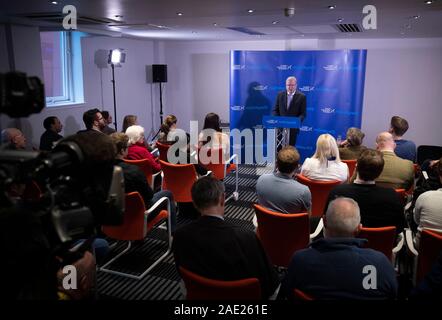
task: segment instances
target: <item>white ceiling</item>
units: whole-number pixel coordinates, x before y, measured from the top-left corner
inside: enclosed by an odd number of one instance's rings
[[[351,37],[356,38],[401,38],[442,37],[442,0],[437,0],[429,6],[423,0],[384,0],[380,1],[356,0],[263,0],[259,1],[247,0],[91,0],[87,1],[61,0],[55,5],[48,0],[19,0],[5,1],[0,4],[0,21],[5,22],[30,24],[59,29],[61,28],[61,22],[48,22],[37,19],[22,18],[27,15],[38,13],[62,13],[63,6],[68,4],[75,5],[79,17],[114,20],[100,25],[90,25],[78,24],[78,29],[117,36],[140,37],[158,39],[205,40],[241,40],[307,38],[334,39]],[[377,30],[364,30],[362,26],[363,13],[362,8],[368,4],[375,5],[377,12]],[[361,33],[341,33],[336,27],[338,18],[343,18],[342,23],[356,24],[363,29]],[[295,8],[294,17],[285,17],[284,8]],[[243,28],[257,34],[251,35],[227,28]],[[337,5],[334,10],[327,9],[329,5]],[[254,13],[248,13],[247,9],[253,9]],[[178,16],[178,11],[184,15]],[[418,20],[412,17],[419,16]]]

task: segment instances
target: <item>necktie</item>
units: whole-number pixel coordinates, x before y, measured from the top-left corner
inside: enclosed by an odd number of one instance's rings
[[[287,110],[289,109],[293,96],[293,94],[288,94],[287,103]]]

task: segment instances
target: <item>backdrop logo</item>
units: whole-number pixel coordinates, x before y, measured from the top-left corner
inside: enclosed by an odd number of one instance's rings
[[[245,106],[231,106],[231,110],[234,111],[243,111],[245,108]]]
[[[359,115],[359,112],[354,111],[338,110],[336,112],[337,114],[348,115],[354,116]]]
[[[330,64],[330,65],[323,66],[323,69],[327,71],[337,71],[338,69],[338,65],[334,65]]]
[[[330,114],[335,112],[335,109],[328,107],[324,108],[321,109],[321,110],[323,113]]]
[[[233,70],[241,70],[245,69],[245,65],[237,64],[238,65],[233,65]]]
[[[282,64],[276,67],[278,70],[290,70],[292,69],[292,65],[288,65]]]
[[[279,122],[276,120],[267,120],[266,122],[269,124],[275,124]]]
[[[301,128],[300,126],[300,131],[307,132],[309,132],[313,130],[313,127],[306,126],[302,126]]]
[[[335,134],[335,130],[331,130],[319,128],[314,129],[315,132],[323,134],[327,133],[333,135]]]
[[[302,86],[304,87],[300,87],[299,90],[303,92],[309,92],[314,90],[316,88],[313,86]]]
[[[259,85],[252,88],[256,91],[262,91],[267,90],[268,86],[263,85]]]

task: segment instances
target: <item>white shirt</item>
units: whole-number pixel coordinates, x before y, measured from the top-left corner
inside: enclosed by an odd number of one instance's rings
[[[348,167],[346,163],[334,161],[328,161],[327,165],[321,165],[319,159],[315,158],[306,158],[302,166],[301,170],[301,174],[310,179],[315,180],[322,180],[327,181],[338,180],[343,182],[348,179]]]
[[[416,236],[416,244],[418,247],[420,238],[420,233],[423,229],[427,229],[438,232],[442,232],[442,188],[437,190],[429,191],[425,192],[419,196],[416,202],[414,210],[414,219],[418,227],[418,232]]]

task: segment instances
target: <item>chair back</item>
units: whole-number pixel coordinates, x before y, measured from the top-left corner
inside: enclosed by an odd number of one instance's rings
[[[163,190],[168,190],[172,192],[174,197],[174,200],[178,202],[192,202],[191,193],[191,188],[193,184],[197,179],[197,174],[193,164],[173,164],[160,160],[161,167],[164,174],[163,185]]]
[[[342,183],[339,181],[327,181],[313,180],[306,177],[301,174],[297,174],[297,181],[309,187],[311,193],[312,199],[312,211],[311,209],[312,216],[319,217],[323,216],[325,206],[327,201],[330,190]]]
[[[257,278],[252,278],[230,281],[225,281],[210,279],[196,274],[180,266],[179,269],[180,274],[185,284],[187,292],[186,300],[257,300],[261,299],[261,289],[259,281]]]
[[[135,165],[141,169],[145,175],[147,182],[149,186],[152,186],[152,176],[153,172],[152,171],[152,167],[148,159],[134,160],[132,160],[124,159],[124,162],[130,164]]]
[[[396,226],[386,226],[388,227],[368,228],[362,227],[358,236],[358,238],[363,238],[368,240],[366,247],[379,251],[385,254],[391,262],[392,256],[392,251],[394,247],[396,236]]]
[[[299,289],[295,289],[297,288],[293,289],[293,293],[295,300],[309,301],[313,301],[314,299],[310,296]]]
[[[417,163],[420,167],[424,161],[428,159],[432,160],[436,160],[440,159],[441,156],[442,158],[442,146],[421,145],[417,148]]]
[[[354,172],[356,168],[357,160],[355,159],[351,159],[353,160],[341,160],[342,162],[347,164],[349,171],[349,178],[351,178],[352,177]]]
[[[288,267],[291,259],[295,251],[308,247],[309,241],[309,219],[307,213],[287,214],[274,212],[254,203],[254,207],[258,223],[257,234],[262,244],[272,263],[277,266]]]
[[[159,153],[159,159],[163,161],[168,162],[168,160],[167,153],[171,145],[169,144],[164,144],[160,142],[157,141],[156,144],[157,149],[158,147]]]
[[[420,239],[418,260],[417,264],[416,279],[416,283],[419,283],[431,270],[432,266],[436,261],[439,255],[442,250],[442,233],[437,232],[424,229],[421,233]]]

